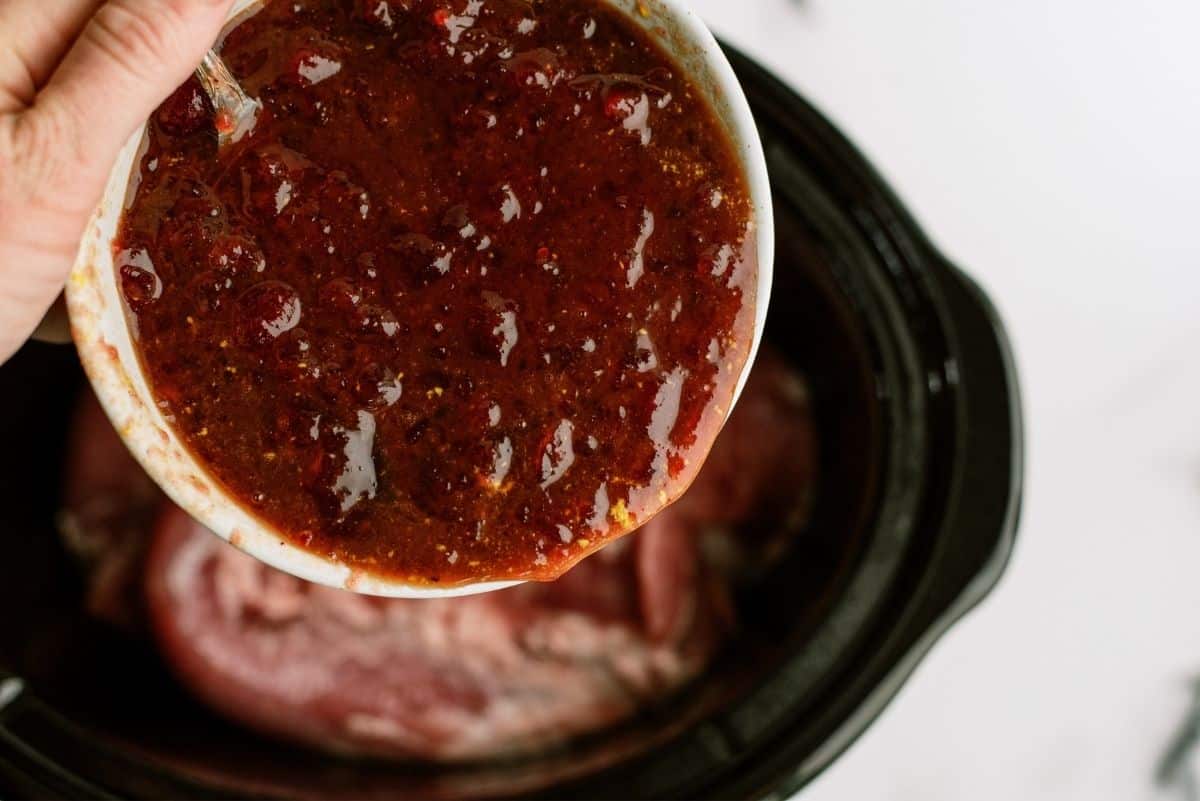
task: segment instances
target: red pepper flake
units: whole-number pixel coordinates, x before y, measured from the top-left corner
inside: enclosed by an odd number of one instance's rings
[[[225,135],[231,133],[235,127],[235,119],[226,109],[220,109],[215,113],[214,124],[217,132],[221,135]]]
[[[644,92],[630,87],[614,87],[607,94],[604,100],[603,110],[605,115],[611,119],[624,120],[632,115],[637,105],[644,97]]]
[[[445,27],[450,17],[449,11],[445,7],[440,7],[435,9],[431,16],[434,24],[440,27]]]

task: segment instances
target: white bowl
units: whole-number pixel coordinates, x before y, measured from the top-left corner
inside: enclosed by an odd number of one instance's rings
[[[103,407],[134,456],[171,499],[223,539],[269,565],[309,581],[374,595],[416,598],[461,596],[503,588],[520,582],[483,582],[444,588],[417,586],[363,572],[295,547],[230,497],[186,449],[160,412],[143,375],[119,294],[113,262],[112,245],[145,132],[139,129],[124,146],[111,173],[100,204],[86,232],[66,290],[72,330],[84,368]],[[753,206],[758,265],[753,343],[735,390],[735,402],[745,383],[764,329],[773,271],[774,230],[766,164],[750,109],[734,73],[710,31],[681,0],[609,0],[611,4],[652,34],[685,69],[699,90],[704,92],[736,146]],[[255,0],[238,0],[230,20],[254,4]]]

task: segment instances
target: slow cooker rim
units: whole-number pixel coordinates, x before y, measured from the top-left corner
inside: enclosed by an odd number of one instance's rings
[[[831,737],[791,769],[775,769],[773,777],[759,777],[757,784],[746,775],[706,789],[709,797],[753,797],[784,798],[798,791],[847,749],[885,708],[930,649],[952,625],[985,597],[1000,579],[1012,551],[1020,507],[1020,491],[1023,472],[1023,422],[1014,358],[997,311],[981,290],[939,252],[890,187],[857,148],[813,106],[760,65],[731,48],[730,57],[740,71],[753,75],[753,84],[774,97],[776,104],[788,104],[792,111],[780,113],[799,120],[806,136],[818,139],[827,156],[836,163],[837,185],[845,188],[852,177],[865,208],[877,216],[893,245],[907,256],[908,267],[925,266],[918,279],[936,309],[947,336],[950,352],[957,355],[952,369],[965,368],[958,331],[966,325],[987,327],[987,339],[974,344],[995,347],[995,375],[1003,394],[996,398],[1002,408],[990,410],[1006,417],[1009,457],[1002,515],[992,522],[993,538],[986,546],[987,556],[976,564],[970,580],[942,602],[940,610],[925,624],[922,636],[896,656],[892,668],[879,677],[875,689],[858,703]],[[956,437],[971,435],[963,406],[956,413]],[[941,378],[957,392],[964,388],[955,376],[942,374]],[[935,571],[927,571],[921,581],[926,588],[935,578]],[[938,549],[946,550],[947,537],[937,537]],[[951,478],[958,485],[962,481],[961,467]],[[946,519],[964,510],[947,509]],[[952,497],[956,497],[955,487],[949,488]]]

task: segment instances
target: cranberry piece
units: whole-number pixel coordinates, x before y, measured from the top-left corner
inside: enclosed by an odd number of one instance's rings
[[[313,165],[301,155],[282,147],[268,147],[258,151],[247,157],[242,168],[242,187],[243,209],[247,214],[266,220],[273,220],[282,214],[295,212],[304,198],[299,189],[307,172],[314,171]]]
[[[344,312],[352,311],[363,300],[363,292],[351,279],[344,277],[338,277],[325,283],[319,290],[319,302],[333,309]]]
[[[371,26],[389,30],[393,28],[396,15],[400,9],[394,8],[393,3],[388,0],[357,0],[356,9],[358,18]]]
[[[686,465],[686,460],[678,454],[673,454],[668,457],[668,472],[671,477],[677,477],[678,475]]]
[[[373,290],[377,288],[380,278],[380,261],[376,253],[372,251],[367,251],[359,254],[355,261],[356,268],[355,274],[365,287],[369,287]]]
[[[176,89],[159,108],[156,117],[157,123],[162,130],[173,136],[185,136],[195,132],[206,126],[212,114],[210,104],[195,77],[191,77]]]
[[[270,49],[263,47],[254,49],[242,50],[231,52],[227,51],[222,54],[232,72],[236,75],[246,76],[255,74],[265,66],[270,55]]]
[[[139,249],[124,249],[117,255],[116,264],[120,278],[120,285],[125,301],[134,312],[140,311],[161,296],[163,288],[162,281],[156,273],[147,250]]]
[[[313,349],[309,335],[305,329],[296,327],[278,337],[274,342],[273,351],[274,359],[268,363],[271,369],[280,377],[293,380],[299,380],[312,376],[314,367],[313,362],[318,358]]]
[[[193,211],[183,207],[191,205],[180,202],[172,211],[173,220],[165,223],[159,233],[160,253],[165,254],[168,268],[173,267],[181,271],[190,270],[196,265],[207,263],[207,255],[214,240],[214,233],[206,217],[202,216],[198,218]]]
[[[392,242],[390,249],[402,258],[414,274],[427,278],[435,278],[446,274],[450,271],[453,261],[453,251],[444,243],[421,234],[406,234],[399,237]],[[460,232],[470,224],[466,219],[465,207],[455,206],[447,214],[443,224]],[[461,225],[455,227],[455,221],[460,221]],[[472,226],[468,233],[475,233]]]
[[[197,275],[190,284],[190,293],[195,299],[196,309],[201,315],[220,311],[225,305],[233,288],[233,282],[231,277],[216,271],[206,271]]]
[[[611,88],[606,94],[603,107],[605,117],[616,120],[623,120],[629,117],[636,111],[639,104],[645,101],[646,95],[642,90],[626,86],[620,86]]]
[[[402,384],[393,371],[376,363],[370,363],[358,371],[353,380],[353,392],[359,403],[369,409],[376,409],[390,406],[400,399],[403,393]]]
[[[495,128],[499,125],[500,117],[492,108],[484,106],[471,106],[464,109],[456,128],[456,132],[463,142],[470,142],[472,137],[482,135],[487,131]]]
[[[238,299],[237,333],[242,345],[261,347],[298,325],[301,317],[301,301],[295,289],[282,281],[265,281],[249,288]]]
[[[234,276],[247,275],[263,272],[265,268],[265,259],[256,241],[248,237],[234,234],[222,234],[215,239],[209,251],[208,260],[210,267],[214,270]]]
[[[548,90],[561,81],[572,79],[570,71],[566,69],[555,52],[547,48],[537,48],[516,54],[510,59],[500,62],[499,69],[516,87],[524,88]]]
[[[287,62],[287,67],[283,74],[284,79],[291,83],[303,84],[304,82],[300,75],[300,71],[316,53],[312,48],[302,47],[295,51]]]
[[[581,17],[578,15],[571,20],[579,30],[584,40],[591,39],[595,34],[598,26],[595,18],[589,15],[585,15]]]
[[[358,308],[357,321],[359,329],[362,333],[382,335],[389,338],[395,336],[399,329],[399,325],[394,315],[390,310],[374,305],[363,305]]]
[[[457,204],[447,209],[442,218],[442,225],[449,229],[460,231],[464,228],[471,225],[469,211],[465,204]]]

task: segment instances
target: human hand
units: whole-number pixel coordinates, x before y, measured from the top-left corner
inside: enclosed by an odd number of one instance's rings
[[[233,0],[0,0],[0,361],[7,360],[34,331],[59,294],[77,252],[82,233],[100,197],[116,155],[129,136],[176,86],[185,80],[214,41]]]

